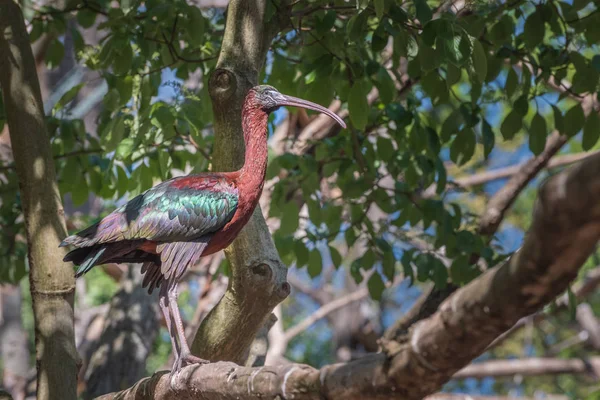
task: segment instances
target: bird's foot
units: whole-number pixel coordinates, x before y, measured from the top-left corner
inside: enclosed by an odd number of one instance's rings
[[[206,364],[211,362],[209,361],[195,356],[189,352],[185,352],[180,354],[179,354],[174,363],[171,372],[171,377],[176,374],[180,371],[182,367],[189,365],[198,364]]]

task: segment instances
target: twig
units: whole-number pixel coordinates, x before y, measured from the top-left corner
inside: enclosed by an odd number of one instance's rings
[[[83,150],[78,150],[58,155],[57,155],[53,157],[55,160],[75,156],[89,154],[101,153],[104,150],[100,149],[85,149]],[[11,170],[15,168],[15,164],[8,164],[10,165],[0,166],[0,171],[4,171]]]
[[[292,339],[312,325],[329,314],[352,303],[368,297],[369,293],[367,287],[363,287],[354,292],[334,300],[322,306],[312,314],[296,325],[285,331],[285,340],[289,342]]]
[[[569,359],[547,358],[534,358],[507,360],[495,360],[476,363],[471,364],[458,372],[452,377],[455,379],[461,379],[469,377],[477,378],[492,377],[511,377],[515,375],[530,376],[534,376],[556,374],[588,374],[595,375],[600,369],[600,357],[593,357],[586,359]]]

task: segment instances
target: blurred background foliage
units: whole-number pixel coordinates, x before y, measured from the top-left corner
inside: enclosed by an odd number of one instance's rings
[[[378,335],[410,308],[424,288],[464,285],[517,250],[529,223],[539,181],[557,169],[544,170],[531,179],[498,230],[481,222],[488,200],[501,191],[509,178],[520,172],[519,164],[539,154],[558,133],[571,140],[546,158],[576,157],[599,148],[598,84],[600,75],[600,9],[596,2],[583,0],[495,1],[307,0],[290,3],[268,2],[268,19],[283,11],[289,21],[271,44],[261,79],[286,93],[329,106],[345,118],[350,128],[340,131],[315,116],[293,109],[280,110],[269,120],[270,160],[263,206],[280,256],[289,267],[294,294],[281,305],[282,328],[292,328],[329,301],[365,287],[370,294],[322,319],[292,339],[281,356],[316,366],[357,357],[372,349],[365,326]],[[180,174],[210,170],[213,141],[212,110],[206,82],[215,65],[224,28],[225,2],[136,0],[28,1],[21,1],[37,61],[60,188],[66,206],[69,231],[80,229],[158,182]],[[23,326],[32,344],[33,330],[27,282],[26,246],[16,176],[0,103],[0,186],[0,281],[21,287]],[[588,357],[600,350],[588,339],[571,341],[584,330],[576,318],[577,306],[572,300],[564,313],[549,307],[542,322],[533,322],[480,359],[550,356],[564,358]],[[507,393],[532,396],[540,392],[566,394],[574,398],[597,398],[597,381],[586,373],[548,376],[451,380],[447,390],[479,394]],[[78,286],[77,306],[87,310],[107,304],[120,287],[118,267],[92,270]],[[227,265],[219,254],[207,275],[201,267],[188,276],[188,295],[180,298],[188,321],[201,314],[199,297],[226,281]],[[148,374],[165,364],[171,347],[163,327],[147,359]],[[600,311],[599,295],[589,294],[584,300],[596,314]],[[582,278],[600,266],[595,255],[582,271]],[[514,171],[492,179],[484,174],[514,167]]]

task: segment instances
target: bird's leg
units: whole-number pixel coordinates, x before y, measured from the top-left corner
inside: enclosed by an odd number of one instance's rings
[[[174,326],[174,322],[171,317],[170,313],[169,304],[168,294],[163,292],[161,289],[159,300],[159,305],[164,317],[171,341],[173,353],[176,360],[179,358],[179,346],[176,338],[173,334]]]
[[[180,350],[178,357],[173,366],[172,372],[178,372],[185,362],[185,365],[192,364],[198,364],[210,363],[208,361],[192,355],[188,345],[179,310],[177,301],[178,293],[178,283],[169,284],[168,295],[168,304],[171,311],[171,316],[174,320],[175,330],[178,336],[178,339]]]

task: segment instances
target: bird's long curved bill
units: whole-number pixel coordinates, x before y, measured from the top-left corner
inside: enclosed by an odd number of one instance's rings
[[[346,128],[346,125],[342,119],[338,115],[326,108],[322,106],[312,102],[291,96],[286,95],[282,95],[285,100],[279,103],[280,105],[287,106],[291,106],[304,108],[319,112],[327,115],[336,121],[340,125],[344,128]]]

